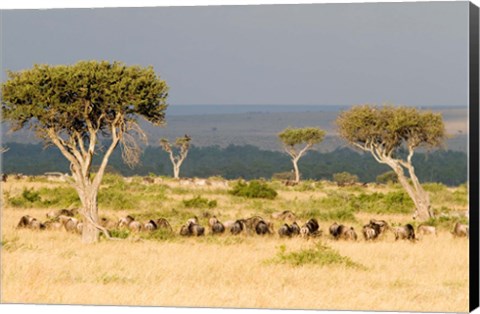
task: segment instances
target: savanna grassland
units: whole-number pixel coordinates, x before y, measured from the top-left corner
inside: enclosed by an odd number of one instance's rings
[[[169,219],[175,233],[149,232],[135,233],[123,230],[111,232],[118,240],[102,240],[94,245],[82,245],[78,234],[61,231],[15,229],[20,217],[27,214],[43,221],[50,210],[80,206],[75,192],[66,182],[52,182],[42,178],[10,179],[2,185],[1,301],[7,303],[99,304],[276,308],[462,312],[468,311],[468,238],[454,238],[450,232],[457,221],[467,222],[463,214],[468,207],[466,186],[448,187],[434,183],[424,185],[430,195],[434,209],[440,218],[427,222],[437,227],[438,236],[426,236],[418,241],[395,241],[392,232],[373,242],[366,242],[361,235],[361,227],[372,218],[383,219],[394,225],[409,223],[419,225],[411,217],[413,204],[399,186],[394,184],[345,187],[337,187],[334,183],[306,181],[295,187],[286,187],[280,182],[266,182],[279,193],[275,199],[252,199],[228,194],[235,182],[231,181],[224,187],[220,178],[211,178],[212,186],[185,185],[168,178],[152,178],[146,181],[138,176],[127,180],[119,176],[107,175],[99,194],[100,216],[115,220],[130,214],[140,221],[162,217]],[[209,235],[208,215],[215,215],[222,221],[259,215],[273,221],[277,230],[284,222],[270,218],[272,213],[285,210],[294,212],[300,225],[313,217],[319,221],[323,235],[316,238],[280,238],[276,233],[268,236],[248,235]],[[328,235],[328,227],[335,221],[355,228],[359,238],[356,242],[336,241]],[[207,229],[206,236],[186,238],[178,235],[179,227],[195,214]]]

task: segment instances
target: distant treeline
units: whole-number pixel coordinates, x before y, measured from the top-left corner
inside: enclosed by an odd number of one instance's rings
[[[232,145],[225,148],[215,147],[191,147],[188,156],[181,169],[180,173],[181,177],[202,177],[219,176],[229,179],[243,178],[248,180],[259,178],[270,178],[276,173],[289,172],[292,168],[291,162],[288,156],[280,152],[263,150],[254,146],[240,146]],[[362,182],[373,182],[378,175],[392,169],[375,161],[371,155],[359,153],[347,148],[341,148],[332,152],[322,153],[311,151],[298,162],[303,179],[326,179],[331,180],[333,174],[345,171],[357,175]],[[40,144],[5,143],[10,150],[2,155],[2,173],[21,173],[29,175],[37,175],[52,171],[69,172],[69,165],[56,147],[50,147],[46,149]],[[452,186],[467,182],[467,156],[464,152],[448,151],[435,151],[428,153],[416,153],[413,159],[416,172],[422,182],[439,182]],[[159,147],[146,147],[141,158],[141,163],[134,168],[130,168],[122,162],[120,149],[116,150],[109,163],[109,171],[128,176],[138,175],[145,176],[150,174],[172,176],[172,168],[168,155]],[[99,164],[98,157],[93,164]]]

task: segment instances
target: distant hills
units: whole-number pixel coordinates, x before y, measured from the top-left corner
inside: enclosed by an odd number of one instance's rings
[[[165,127],[155,127],[145,122],[140,122],[149,137],[149,146],[158,146],[159,139],[163,137],[171,139],[188,134],[193,138],[192,143],[198,147],[207,147],[212,146],[227,147],[231,145],[250,145],[258,147],[263,150],[281,151],[282,147],[277,137],[278,133],[285,128],[290,126],[294,127],[317,126],[327,131],[327,137],[316,149],[321,152],[331,152],[339,148],[348,146],[345,142],[337,136],[334,122],[339,112],[350,107],[343,106],[283,105],[171,105],[167,110],[167,122]],[[442,113],[450,136],[447,142],[448,150],[467,152],[467,125],[468,113],[467,108],[451,107],[432,107],[427,109]],[[24,130],[10,134],[6,132],[9,126],[2,124],[2,142],[39,143],[32,131]]]

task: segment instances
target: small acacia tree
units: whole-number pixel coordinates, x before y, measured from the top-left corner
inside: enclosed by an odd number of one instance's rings
[[[179,178],[180,168],[183,162],[186,158],[188,154],[188,151],[190,147],[191,137],[184,135],[186,136],[177,138],[173,146],[169,143],[168,139],[162,138],[159,143],[165,152],[169,153],[170,159],[172,163],[174,176],[175,180]],[[174,153],[174,148],[178,149],[178,153],[176,156]]]
[[[280,133],[278,135],[284,146],[284,148],[288,155],[291,157],[294,169],[295,175],[295,181],[297,184],[300,180],[300,174],[298,166],[298,162],[301,157],[316,144],[322,142],[326,133],[325,131],[318,128],[310,127],[303,128],[288,128],[284,130]],[[303,144],[304,146],[302,148],[298,148],[298,146]]]
[[[367,105],[355,106],[349,110],[341,113],[336,120],[340,135],[352,145],[370,153],[380,163],[390,166],[396,174],[400,183],[413,201],[416,207],[414,217],[424,220],[434,216],[430,203],[429,195],[422,187],[416,175],[412,160],[415,149],[422,146],[427,147],[441,147],[446,137],[446,132],[441,114],[436,114],[429,111],[422,111],[412,107],[398,107],[388,106],[378,107]],[[401,149],[407,150],[407,154],[402,158]],[[408,177],[404,174],[406,169]]]
[[[84,218],[82,242],[87,243],[97,242],[101,230],[109,238],[108,231],[99,225],[97,197],[99,189],[109,158],[116,147],[121,143],[124,160],[131,165],[139,161],[140,152],[137,140],[144,135],[136,120],[139,115],[157,126],[164,122],[168,87],[164,81],[159,78],[151,67],[128,66],[117,62],[82,61],[72,65],[35,65],[32,69],[16,72],[8,72],[8,79],[2,86],[2,110],[4,119],[10,122],[13,130],[29,127],[48,144],[52,144],[59,148],[64,157],[69,161],[73,180],[72,184],[78,194],[82,204],[81,213]],[[92,169],[92,159],[95,153],[99,154],[99,139],[100,135],[108,143],[106,149],[100,152],[103,156],[97,171],[93,176]]]

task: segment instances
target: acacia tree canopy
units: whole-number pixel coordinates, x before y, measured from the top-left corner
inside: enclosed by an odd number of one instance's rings
[[[122,115],[123,122],[134,121],[136,114],[157,125],[162,124],[164,120],[168,87],[165,82],[156,75],[152,67],[144,68],[137,66],[128,66],[118,62],[110,63],[106,61],[82,61],[72,65],[36,65],[31,69],[15,72],[8,71],[8,79],[2,86],[3,101],[2,108],[4,118],[13,123],[16,130],[25,126],[30,126],[36,129],[52,128],[67,135],[79,132],[83,135],[89,134],[88,125],[101,131],[109,131],[109,127],[118,115]]]
[[[306,144],[311,146],[319,143],[323,141],[326,132],[318,128],[311,127],[299,128],[291,128],[289,127],[284,130],[278,135],[281,141],[286,145],[292,147],[302,144]]]
[[[422,111],[412,107],[397,107],[389,106],[377,107],[366,105],[356,106],[347,111],[342,112],[337,119],[338,130],[341,136],[352,144],[363,149],[364,148],[379,147],[387,155],[392,156],[399,149],[403,146],[412,150],[422,146],[427,147],[441,147],[446,137],[445,128],[441,114],[434,113],[429,111]]]

